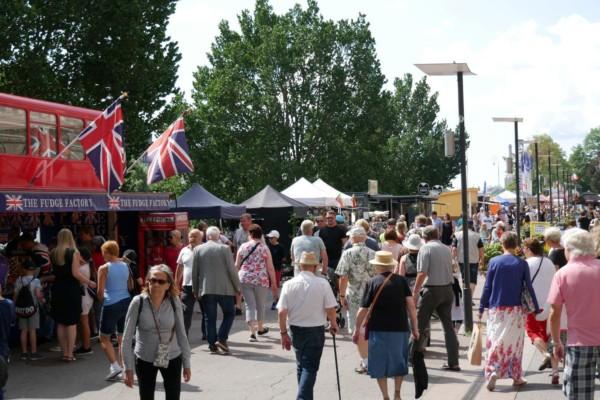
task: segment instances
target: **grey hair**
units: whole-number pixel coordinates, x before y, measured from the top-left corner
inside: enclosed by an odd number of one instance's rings
[[[568,229],[563,236],[563,246],[569,253],[569,257],[590,256],[596,256],[596,251],[593,236],[588,232],[582,229],[576,228]]]
[[[543,235],[546,242],[550,241],[551,242],[560,244],[561,240],[561,233],[559,228],[555,227],[546,228]]]
[[[439,235],[438,230],[435,226],[434,226],[430,225],[423,228],[422,229],[422,233],[423,237],[426,241],[437,240]]]
[[[307,219],[307,220],[302,221],[301,225],[300,227],[303,235],[309,235],[314,228],[314,224],[313,221]]]
[[[208,241],[209,240],[218,240],[220,237],[220,231],[218,227],[214,226],[210,226],[209,228],[208,226],[206,233]]]

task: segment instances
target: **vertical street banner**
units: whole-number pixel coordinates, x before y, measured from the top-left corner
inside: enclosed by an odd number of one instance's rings
[[[525,195],[531,196],[533,191],[532,184],[532,178],[533,158],[529,152],[525,151],[522,154],[520,169],[521,176],[520,183],[520,188],[521,192]]]

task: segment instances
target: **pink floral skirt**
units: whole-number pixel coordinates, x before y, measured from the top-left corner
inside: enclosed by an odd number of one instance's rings
[[[526,315],[525,315],[521,306],[513,307],[501,307],[489,309],[487,323],[486,350],[485,377],[488,381],[491,374],[495,372],[499,379],[510,377],[514,380],[519,380],[522,376],[522,361]]]

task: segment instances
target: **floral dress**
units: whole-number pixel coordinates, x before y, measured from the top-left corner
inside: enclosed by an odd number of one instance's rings
[[[242,244],[238,251],[241,260],[245,260],[241,265],[238,275],[241,283],[265,287],[270,287],[270,282],[267,267],[267,262],[270,252],[266,245],[252,241],[245,242],[247,243]],[[252,250],[256,245],[256,249]]]

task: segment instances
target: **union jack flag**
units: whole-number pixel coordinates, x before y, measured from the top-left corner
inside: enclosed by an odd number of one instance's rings
[[[31,142],[30,146],[32,155],[35,156],[47,158],[54,158],[57,154],[57,140],[56,136],[50,132],[48,128],[39,126],[33,126],[31,134]],[[61,142],[59,146],[59,151],[61,151],[64,147]]]
[[[125,150],[123,146],[123,133],[124,127],[121,108],[121,98],[118,98],[97,118],[80,133],[79,140],[95,170],[97,176],[109,193],[117,189],[123,184],[125,171],[126,159]]]
[[[146,150],[146,161],[148,164],[147,183],[150,184],[178,174],[189,172],[193,172],[193,165],[190,156],[184,130],[184,124],[183,117],[180,117],[168,127],[166,131]]]
[[[20,195],[10,195],[6,194],[5,196],[6,210],[9,211],[23,211],[23,203],[22,196]]]
[[[118,197],[110,197],[109,195],[109,202],[108,200],[109,208],[109,209],[114,210],[119,210],[120,208],[120,198]]]

